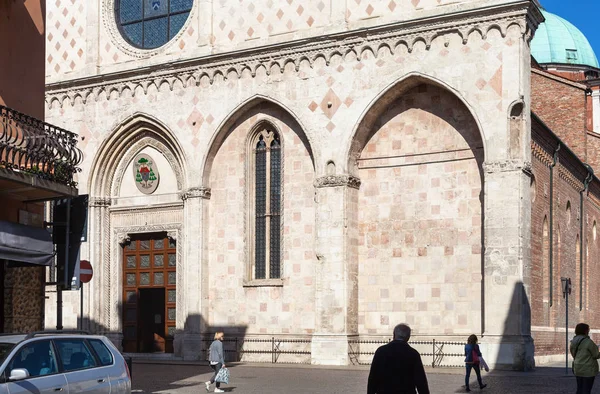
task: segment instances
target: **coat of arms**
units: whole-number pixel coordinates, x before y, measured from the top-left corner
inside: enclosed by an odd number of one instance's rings
[[[143,194],[152,194],[157,189],[159,178],[158,169],[153,159],[148,154],[139,154],[134,160],[133,167],[136,186]]]

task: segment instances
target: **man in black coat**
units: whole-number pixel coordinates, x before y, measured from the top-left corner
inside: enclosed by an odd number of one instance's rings
[[[410,327],[404,324],[399,324],[394,329],[394,340],[386,345],[379,347],[375,353],[371,366],[368,382],[367,394],[414,394],[417,389],[419,394],[428,394],[430,393],[426,376],[420,354],[408,344],[411,333]]]

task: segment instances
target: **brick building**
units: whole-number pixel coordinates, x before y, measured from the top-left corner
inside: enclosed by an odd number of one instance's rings
[[[9,0],[0,2],[0,100],[0,207],[0,315],[0,332],[28,332],[42,329],[44,325],[46,266],[52,262],[54,251],[49,232],[43,226],[43,220],[52,218],[45,216],[44,201],[59,197],[77,196],[74,180],[74,174],[80,155],[76,148],[76,136],[67,131],[43,122],[45,109],[44,101],[45,27],[45,1],[21,2]]]
[[[594,172],[600,170],[600,122],[600,109],[598,91],[599,63],[586,38],[571,23],[542,9],[545,20],[538,30],[532,44],[532,53],[536,61],[532,69],[532,111],[536,114],[532,127],[532,279],[531,283],[532,333],[536,346],[537,359],[543,361],[564,351],[566,307],[561,288],[560,277],[571,277],[573,289],[568,311],[570,332],[577,322],[584,321],[594,327],[593,334],[598,340],[599,312],[594,295],[598,293],[597,280],[600,273],[596,264],[600,253],[597,232],[600,210],[600,184]]]
[[[483,349],[495,367],[530,369],[535,357],[561,353],[558,277],[586,272],[573,256],[595,250],[588,243],[576,250],[581,215],[594,228],[593,191],[600,186],[584,164],[593,144],[588,131],[586,86],[532,64],[531,39],[543,17],[537,2],[522,0],[424,0],[296,1],[90,0],[73,6],[61,0],[48,5],[46,117],[79,133],[85,154],[80,189],[90,195],[90,234],[81,254],[93,264],[96,276],[84,292],[84,315],[90,329],[107,335],[127,352],[166,352],[191,360],[201,356],[202,341],[219,329],[232,336],[265,340],[274,337],[308,341],[312,364],[348,364],[350,341],[388,338],[395,324],[406,321],[415,329],[415,339],[464,341],[471,332],[481,336]],[[550,88],[563,99],[559,104],[543,92]],[[69,307],[79,309],[79,297],[74,293]],[[568,123],[548,106],[569,117]]]

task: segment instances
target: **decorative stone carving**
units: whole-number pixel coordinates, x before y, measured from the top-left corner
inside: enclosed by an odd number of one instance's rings
[[[89,202],[90,203],[88,203],[90,207],[106,207],[111,206],[113,200],[109,197],[90,197]]]
[[[158,87],[166,82],[172,90],[176,81],[185,88],[198,86],[204,77],[213,85],[218,76],[225,80],[231,71],[239,77],[247,71],[254,78],[261,67],[268,76],[275,65],[283,73],[286,65],[292,62],[294,72],[300,72],[300,62],[308,61],[311,67],[322,58],[329,67],[332,57],[341,55],[359,62],[364,53],[369,52],[378,57],[383,53],[396,54],[403,46],[410,54],[417,42],[424,42],[428,51],[434,39],[446,35],[458,35],[463,44],[467,44],[472,32],[478,31],[485,41],[491,30],[497,30],[505,38],[510,27],[518,25],[522,36],[527,38],[543,19],[537,8],[528,1],[490,9],[476,15],[445,14],[430,18],[427,23],[398,22],[371,29],[367,36],[351,31],[331,34],[291,43],[284,49],[280,45],[260,46],[213,57],[202,58],[147,75],[145,69],[107,76],[100,81],[76,87],[61,82],[47,85],[46,103],[50,109],[55,101],[62,108],[67,99],[74,106],[78,97],[83,104],[106,93],[106,100],[120,99],[125,91],[134,96],[138,87],[146,94],[151,85]],[[103,0],[103,23],[120,49],[129,55],[140,58],[150,57],[160,53],[171,45],[166,45],[156,50],[145,50],[135,49],[122,38],[114,20],[113,0]],[[185,31],[191,17],[181,31]]]
[[[210,199],[211,195],[211,189],[206,187],[193,187],[195,188],[190,188],[180,194],[180,198],[184,201],[191,198],[195,198]]]
[[[133,174],[135,183],[138,190],[144,194],[151,194],[155,192],[158,187],[160,180],[160,174],[156,163],[148,154],[138,154],[133,161]]]
[[[167,238],[175,242],[177,242],[178,231],[176,230],[169,230],[171,231],[167,231]]]
[[[519,160],[506,160],[504,161],[483,162],[483,168],[484,172],[489,173],[508,172],[521,171],[525,172],[527,168],[531,172],[531,163],[527,162],[523,162]]]
[[[328,175],[316,179],[313,185],[317,188],[330,187],[336,187],[345,186],[350,187],[355,189],[359,189],[361,184],[361,180],[357,177],[349,175]]]
[[[531,162],[525,162],[523,165],[522,170],[527,176],[532,177],[533,177],[533,171]]]
[[[117,236],[117,242],[122,246],[124,246],[130,243],[131,241],[131,237],[126,233],[118,233]]]

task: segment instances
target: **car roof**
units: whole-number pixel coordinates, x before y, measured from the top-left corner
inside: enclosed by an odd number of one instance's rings
[[[5,334],[0,336],[0,343],[5,343],[16,344],[22,341],[26,338],[27,334]]]
[[[104,337],[100,335],[90,335],[84,332],[80,331],[39,331],[26,334],[9,333],[5,334],[0,334],[0,343],[6,343],[17,344],[25,340],[39,338],[52,339],[63,338],[61,339],[70,338],[80,338],[97,339],[101,339]]]

